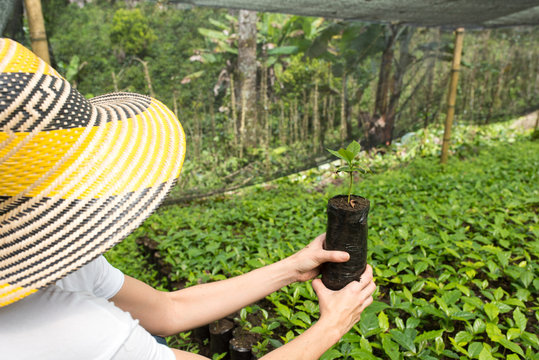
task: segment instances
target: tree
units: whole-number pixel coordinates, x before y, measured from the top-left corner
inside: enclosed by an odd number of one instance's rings
[[[257,16],[256,12],[244,10],[239,10],[239,17],[238,44],[238,69],[241,92],[241,97],[240,101],[241,107],[240,125],[239,129],[241,134],[242,142],[244,147],[255,146],[259,140],[260,130],[257,121],[257,75],[257,32],[256,28]]]
[[[115,12],[112,22],[112,27],[110,33],[110,39],[117,52],[117,56],[120,60],[124,60],[126,56],[144,57],[149,46],[156,38],[149,24],[148,20],[138,8],[134,9],[120,9]]]

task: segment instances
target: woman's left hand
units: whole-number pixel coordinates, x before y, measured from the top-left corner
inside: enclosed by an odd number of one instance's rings
[[[315,278],[320,272],[319,268],[322,263],[329,262],[345,262],[349,260],[349,253],[342,251],[329,251],[323,249],[323,244],[325,240],[325,233],[318,236],[308,245],[298,252],[286,259],[292,262],[296,273],[296,281],[306,281]]]

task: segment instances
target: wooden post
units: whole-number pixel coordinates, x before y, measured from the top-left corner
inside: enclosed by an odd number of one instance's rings
[[[454,51],[452,65],[450,83],[448,97],[448,106],[444,132],[441,156],[441,163],[444,164],[447,162],[449,145],[451,134],[451,129],[455,111],[455,107],[457,88],[461,59],[464,29],[465,28],[459,28],[456,30]]]
[[[50,64],[50,59],[48,47],[48,43],[45,28],[44,20],[42,12],[41,0],[24,0],[25,7],[28,19],[28,23],[29,27],[32,50],[35,54],[49,64]]]

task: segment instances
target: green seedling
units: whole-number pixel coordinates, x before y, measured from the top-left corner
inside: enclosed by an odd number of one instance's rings
[[[345,148],[347,149],[342,148],[337,151],[327,149],[330,153],[345,161],[347,163],[343,166],[340,166],[336,171],[337,173],[342,172],[348,173],[349,177],[348,197],[347,199],[349,204],[352,206],[351,201],[351,195],[354,178],[353,175],[354,172],[366,172],[368,169],[362,166],[359,161],[359,156],[361,148],[360,144],[354,140]]]

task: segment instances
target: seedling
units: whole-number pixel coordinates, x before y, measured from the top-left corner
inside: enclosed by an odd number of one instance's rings
[[[336,173],[343,172],[348,173],[349,177],[348,197],[347,200],[349,205],[353,207],[355,206],[351,203],[351,195],[354,178],[353,175],[354,172],[363,172],[365,173],[368,169],[362,166],[359,161],[359,156],[361,148],[360,144],[354,140],[345,148],[347,149],[342,148],[337,151],[327,149],[330,153],[345,161],[347,163],[343,166],[337,168]]]

